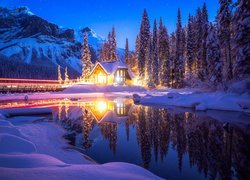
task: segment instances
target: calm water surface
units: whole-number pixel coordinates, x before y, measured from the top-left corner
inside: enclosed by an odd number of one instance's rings
[[[250,116],[242,113],[234,112],[213,111],[201,112],[194,112],[190,109],[165,108],[134,105],[131,99],[126,99],[118,98],[116,99],[99,99],[82,102],[81,101],[59,100],[52,105],[48,103],[53,109],[53,118],[55,122],[61,124],[67,131],[65,138],[70,140],[70,144],[84,151],[84,153],[99,163],[116,162],[126,162],[135,164],[149,170],[159,176],[168,179],[249,179],[250,168]]]

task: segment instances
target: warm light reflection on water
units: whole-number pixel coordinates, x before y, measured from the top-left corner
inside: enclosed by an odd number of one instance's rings
[[[156,108],[152,107],[134,105],[132,100],[128,99],[116,98],[118,99],[69,100],[67,99],[61,100],[49,100],[22,102],[15,102],[1,103],[0,107],[33,106],[51,107],[53,110],[53,118],[55,122],[60,124],[69,132],[65,136],[73,146],[83,149],[86,154],[95,160],[100,163],[112,162],[116,161],[132,163],[141,166],[166,179],[245,179],[249,178],[250,140],[249,124],[250,120],[249,116],[236,112],[194,112],[190,109],[179,109],[175,107],[171,109]],[[228,126],[225,122],[229,122]]]

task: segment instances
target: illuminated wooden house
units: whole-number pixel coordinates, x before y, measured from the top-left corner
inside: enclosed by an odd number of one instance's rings
[[[94,84],[107,85],[115,84],[120,85],[131,85],[133,81],[133,75],[129,69],[127,65],[120,61],[114,61],[110,62],[97,62],[91,72],[88,78],[90,82],[93,82]]]

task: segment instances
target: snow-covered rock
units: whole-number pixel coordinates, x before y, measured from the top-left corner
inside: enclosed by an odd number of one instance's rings
[[[134,103],[140,103],[141,97],[137,94],[133,94],[133,99]]]

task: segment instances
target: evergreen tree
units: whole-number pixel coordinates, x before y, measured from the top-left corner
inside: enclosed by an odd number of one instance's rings
[[[194,21],[192,16],[190,15],[189,14],[188,22],[187,33],[187,37],[186,52],[187,60],[186,58],[187,70],[188,71],[187,73],[188,79],[192,77],[194,74],[194,67],[195,59],[194,61],[195,55],[195,37],[193,26]]]
[[[149,88],[153,88],[155,87],[154,80],[153,75],[154,77],[154,72],[152,71],[154,71],[152,67],[153,67],[154,56],[153,49],[153,39],[152,35],[150,35],[150,39],[147,51],[146,53],[147,59],[145,70],[145,78],[147,85]]]
[[[170,63],[169,58],[170,60],[170,54],[169,39],[167,29],[164,25],[163,27],[162,19],[160,18],[159,26],[158,31],[158,47],[159,65],[159,71],[160,69],[159,76],[160,85],[165,86],[169,85],[170,79]]]
[[[249,12],[250,6],[250,2],[247,0],[238,0],[238,6],[235,12],[234,19],[234,28],[235,34],[234,38],[236,53],[236,65],[234,69],[234,73],[237,78],[245,78],[250,76],[250,35],[249,37],[250,29],[250,10]]]
[[[196,34],[195,39],[195,56],[196,72],[195,72],[197,77],[201,80],[204,80],[204,76],[203,72],[204,72],[203,66],[202,53],[202,35],[203,37],[202,28],[203,24],[202,19],[202,12],[200,8],[198,8],[196,13],[196,17],[195,28],[196,29],[195,34]]]
[[[69,77],[67,67],[65,69],[65,79],[64,83],[67,84],[69,83]]]
[[[62,81],[62,78],[60,69],[60,65],[58,65],[58,81],[61,85]]]
[[[159,72],[158,59],[158,49],[157,32],[157,28],[156,19],[154,22],[153,32],[152,41],[152,57],[153,55],[152,62],[152,72],[151,72],[152,74],[153,82],[155,86],[159,85],[158,72]]]
[[[85,31],[84,36],[83,48],[82,55],[82,61],[83,65],[82,72],[82,78],[86,78],[90,73],[92,65],[91,58],[90,49],[89,51],[88,41],[87,34]]]
[[[139,53],[140,45],[139,36],[138,34],[136,38],[135,51],[135,60],[133,64],[134,65],[131,64],[133,68],[135,73],[136,73],[137,77],[139,74],[138,75],[139,69],[138,67],[139,63]]]
[[[206,80],[208,74],[207,73],[208,69],[207,68],[207,48],[206,44],[208,32],[208,15],[206,7],[206,6],[205,2],[202,8],[202,38],[201,55],[201,59],[202,63],[201,61],[202,72],[200,72],[201,78],[202,76],[201,80]]]
[[[105,62],[109,61],[109,44],[106,42],[102,44],[100,52],[100,59],[99,57],[100,61]]]
[[[150,25],[147,13],[145,8],[143,13],[142,20],[140,28],[139,36],[139,40],[140,44],[139,43],[138,60],[138,64],[139,76],[142,81],[144,77],[145,79],[145,63],[148,62],[148,55],[150,40]]]
[[[175,75],[175,61],[176,45],[176,35],[175,33],[171,33],[170,40],[170,45],[169,43],[170,51],[170,56],[169,60],[170,68],[170,83],[168,83],[172,86],[170,87],[174,87]]]
[[[224,62],[224,71],[226,79],[227,80],[229,80],[233,78],[232,70],[231,45],[231,38],[232,30],[231,28],[232,14],[231,10],[232,0],[219,0],[220,6],[219,11],[217,16],[218,26],[218,33],[220,42],[220,46],[222,51],[222,55]]]
[[[210,25],[208,37],[207,35],[207,41],[206,45],[207,47],[207,51],[208,67],[208,80],[214,84],[216,86],[222,83],[222,73],[223,63],[221,59],[221,54],[220,49],[219,42],[215,28],[214,29],[213,25]]]
[[[184,64],[182,54],[181,44],[182,42],[182,31],[181,16],[180,9],[178,9],[177,21],[176,38],[176,49],[175,53],[174,70],[174,76],[175,82],[174,86],[175,88],[179,88],[183,87],[183,82],[184,68]]]
[[[117,47],[116,42],[116,36],[115,29],[113,26],[112,31],[110,37],[109,45],[110,49],[109,51],[110,53],[110,58],[108,58],[112,61],[116,61],[117,59],[117,55],[116,51]]]
[[[129,67],[130,66],[129,57],[129,49],[128,38],[126,38],[125,51],[125,65],[126,63]]]

